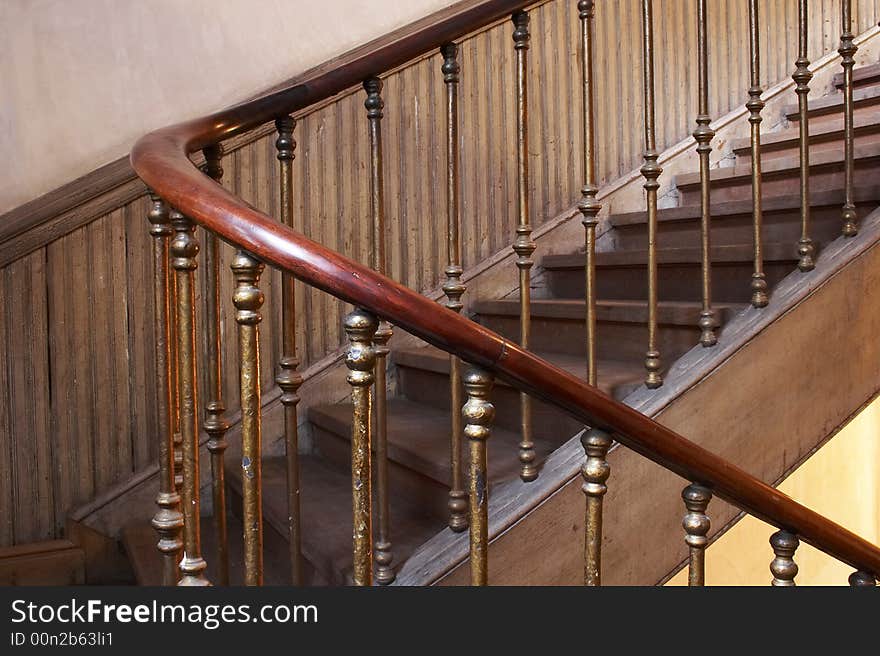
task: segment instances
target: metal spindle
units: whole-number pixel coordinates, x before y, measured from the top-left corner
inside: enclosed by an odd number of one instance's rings
[[[763,268],[762,226],[763,222],[762,199],[761,136],[761,112],[764,107],[760,82],[760,56],[758,0],[749,0],[750,68],[750,87],[748,91],[749,99],[745,105],[749,111],[751,159],[754,259],[754,270],[751,281],[751,305],[756,308],[764,307],[768,304],[767,285]]]
[[[375,430],[373,446],[375,450],[376,468],[376,499],[378,510],[378,529],[375,546],[376,580],[380,585],[387,585],[396,578],[392,565],[393,558],[392,554],[388,481],[386,372],[389,340],[392,336],[392,329],[389,323],[382,320],[373,338],[375,349]],[[371,242],[372,268],[382,274],[386,274],[384,184],[381,123],[384,105],[381,97],[382,81],[375,77],[365,81],[364,86],[367,96],[365,103],[369,125],[370,145],[372,238]]]
[[[162,556],[163,585],[169,586],[177,583],[179,574],[178,562],[183,544],[181,538],[183,519],[180,509],[180,496],[175,488],[174,477],[174,426],[171,375],[172,346],[170,342],[170,324],[169,239],[173,232],[169,219],[168,206],[156,195],[150,192],[151,206],[148,217],[151,225],[150,232],[153,238],[154,282],[155,350],[157,382],[157,431],[159,439],[159,491],[156,499],[157,511],[152,520],[152,525],[160,536],[156,547]]]
[[[303,584],[300,519],[301,515],[300,490],[298,415],[297,409],[300,399],[298,391],[303,382],[303,376],[297,371],[300,362],[297,356],[295,280],[289,273],[282,276],[282,356],[279,362],[279,370],[276,381],[282,391],[281,400],[284,410],[284,430],[287,471],[289,556],[291,567],[291,583],[296,586]],[[296,121],[291,117],[287,116],[276,120],[277,139],[275,143],[281,171],[280,182],[280,215],[282,223],[293,229],[293,165],[296,143],[292,136]]]
[[[647,387],[652,389],[660,387],[664,381],[660,372],[662,364],[657,342],[657,307],[658,303],[657,256],[657,196],[659,185],[658,179],[662,172],[662,168],[658,163],[658,153],[656,149],[653,38],[653,0],[642,0],[642,7],[644,90],[644,119],[645,141],[644,164],[641,169],[645,182],[648,228],[648,345],[645,362],[647,373],[645,383]]]
[[[458,129],[459,124],[458,93],[460,66],[458,60],[458,44],[451,43],[440,48],[443,59],[442,70],[446,86],[447,110],[446,114],[447,152],[447,265],[445,271],[446,279],[442,287],[446,297],[445,307],[459,314],[463,308],[462,297],[467,289],[462,281],[462,256],[460,239],[459,178],[459,152]],[[462,406],[461,361],[457,356],[450,354],[451,447],[451,477],[448,506],[449,510],[448,526],[456,533],[467,529],[467,495],[463,488],[462,455],[462,418],[459,410]]]
[[[169,332],[171,348],[170,384],[172,392],[172,405],[173,461],[174,483],[175,489],[182,499],[183,479],[183,442],[180,430],[180,394],[178,368],[178,309],[177,276],[169,273],[170,277],[169,292],[170,313],[169,318],[170,327]]]
[[[813,243],[810,234],[809,149],[808,94],[810,89],[809,84],[813,76],[809,68],[808,49],[808,0],[799,0],[798,5],[799,33],[799,42],[798,57],[795,63],[796,67],[792,77],[796,85],[795,91],[798,98],[799,124],[800,182],[801,234],[797,247],[799,270],[806,272],[815,268]]]
[[[582,491],[586,494],[584,569],[584,585],[589,586],[601,586],[601,558],[603,517],[602,513],[603,498],[607,491],[606,483],[610,474],[610,467],[606,458],[613,441],[610,434],[598,429],[590,429],[582,434],[581,441],[586,455],[586,459],[581,471],[583,479]]]
[[[841,7],[841,37],[839,51],[843,73],[844,115],[844,149],[845,153],[844,172],[845,199],[841,216],[843,224],[842,234],[847,237],[855,236],[858,232],[857,215],[854,200],[854,130],[853,107],[853,70],[857,49],[852,31],[851,10],[851,0],[842,0]]]
[[[530,16],[526,11],[518,11],[511,16],[514,27],[513,38],[516,55],[517,156],[517,174],[518,222],[513,250],[517,256],[516,264],[519,270],[520,314],[520,344],[524,350],[529,348],[531,325],[531,305],[530,272],[533,265],[532,255],[537,247],[531,237],[532,231],[529,206],[528,127],[528,86],[527,82]],[[527,482],[535,480],[538,476],[533,438],[531,399],[524,391],[520,396],[521,416],[521,441],[519,445],[520,478]]]
[[[581,28],[581,64],[583,95],[584,183],[578,208],[582,215],[582,223],[585,229],[585,306],[587,369],[587,382],[592,385],[597,385],[596,334],[596,280],[595,257],[596,227],[598,223],[598,215],[603,205],[597,201],[598,187],[596,181],[596,154],[594,81],[593,64],[593,24],[595,3],[591,0],[580,0],[577,4]]]
[[[353,408],[351,436],[353,523],[353,581],[355,585],[367,586],[372,585],[372,501],[371,492],[372,484],[371,447],[373,427],[373,397],[372,386],[375,379],[376,352],[372,341],[380,323],[373,315],[363,310],[357,309],[345,317],[345,329],[350,343],[346,355],[346,364],[349,370],[347,379],[352,388],[351,393]]]
[[[178,386],[183,475],[182,493],[184,550],[179,566],[181,574],[178,586],[199,586],[210,585],[205,573],[206,563],[201,554],[199,453],[198,401],[196,362],[195,309],[195,289],[194,274],[197,264],[199,245],[194,235],[195,226],[191,220],[176,210],[172,210],[169,215],[176,234],[170,245],[171,262],[176,274]]]
[[[491,433],[491,426],[494,420],[495,410],[489,398],[494,382],[492,375],[482,369],[472,368],[464,376],[464,385],[467,395],[467,400],[462,409],[462,415],[465,422],[464,433],[468,439],[469,449],[469,503],[471,584],[477,586],[485,586],[488,582],[488,501],[487,441]]]
[[[710,520],[706,512],[709,503],[712,497],[712,490],[695,483],[685,487],[682,493],[682,498],[688,511],[685,515],[682,524],[686,534],[685,541],[689,548],[689,563],[688,584],[693,587],[705,585],[705,551],[708,541],[707,535],[710,528]]]
[[[205,281],[206,318],[205,325],[208,366],[208,402],[205,407],[204,428],[209,437],[207,448],[210,454],[212,482],[213,516],[216,545],[216,580],[221,585],[229,585],[228,543],[226,509],[226,490],[224,456],[227,446],[225,438],[229,425],[224,416],[225,410],[223,399],[222,356],[219,278],[220,274],[220,241],[213,233],[205,231]],[[223,177],[222,161],[223,148],[219,145],[204,148],[205,164],[205,173],[218,183]]]
[[[711,197],[710,162],[711,142],[716,133],[710,126],[709,103],[707,14],[706,0],[697,0],[698,70],[698,113],[693,137],[697,143],[696,150],[699,156],[700,164],[701,198],[701,261],[702,307],[698,324],[701,331],[700,344],[705,347],[711,347],[717,343],[716,329],[717,323],[711,300],[712,293],[711,264]]]
[[[873,575],[868,572],[859,570],[849,576],[848,582],[851,587],[875,587],[877,584]]]
[[[238,333],[241,411],[243,526],[245,585],[256,586],[263,584],[263,542],[261,446],[261,405],[259,339],[259,325],[262,320],[260,310],[263,304],[264,296],[258,285],[264,267],[262,263],[243,250],[239,250],[233,259],[231,267],[236,285],[233,295]]]
[[[793,558],[799,543],[797,536],[784,530],[779,530],[770,537],[770,543],[776,556],[770,564],[770,570],[773,575],[771,586],[788,587],[795,586],[795,578],[798,568]]]

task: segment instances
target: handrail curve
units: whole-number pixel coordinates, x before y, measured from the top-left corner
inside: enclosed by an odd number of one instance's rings
[[[131,153],[131,165],[144,182],[171,205],[223,239],[254,254],[262,261],[291,273],[301,281],[369,311],[437,347],[487,369],[514,386],[564,410],[586,424],[611,431],[619,442],[685,479],[711,488],[714,494],[766,522],[796,534],[800,539],[861,571],[880,576],[880,549],[799,503],[736,466],[571,375],[470,320],[283,225],[233,195],[194,166],[189,154],[340,93],[369,77],[395,67],[535,2],[500,0],[465,0],[308,72],[284,89],[211,115],[157,130],[139,139]]]

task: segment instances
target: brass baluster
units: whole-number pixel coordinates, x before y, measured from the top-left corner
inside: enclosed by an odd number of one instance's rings
[[[749,111],[751,158],[754,258],[754,269],[750,286],[752,292],[751,303],[754,308],[764,307],[768,304],[767,285],[763,268],[762,226],[763,222],[762,201],[761,136],[762,111],[764,107],[760,82],[760,56],[758,0],[749,0],[750,54],[750,87],[748,91],[749,99],[745,105]]]
[[[459,191],[460,187],[459,175],[458,108],[458,91],[460,67],[458,60],[458,44],[451,43],[440,48],[443,58],[442,71],[446,85],[447,111],[447,263],[445,271],[446,279],[442,286],[446,297],[445,307],[459,314],[463,308],[462,297],[467,289],[462,281],[462,261],[460,237]],[[461,360],[450,353],[451,444],[451,477],[448,506],[449,510],[448,527],[457,533],[467,529],[467,495],[463,488],[462,463],[462,421],[459,409],[462,405],[461,372]]]
[[[375,349],[375,426],[374,443],[376,466],[376,492],[378,511],[378,532],[375,545],[376,581],[386,586],[396,578],[391,564],[393,560],[390,537],[390,514],[388,484],[386,372],[389,340],[392,336],[392,329],[389,323],[382,320],[373,338]],[[369,125],[371,155],[370,166],[371,170],[372,268],[382,274],[386,274],[384,184],[381,127],[384,104],[381,97],[382,83],[378,77],[365,80],[364,85],[367,96],[365,103]]]
[[[222,356],[219,277],[220,273],[220,244],[217,236],[205,231],[205,281],[206,317],[205,326],[207,346],[209,400],[206,406],[204,428],[209,437],[207,447],[211,457],[212,490],[214,527],[217,549],[217,582],[221,585],[229,585],[229,575],[224,454],[227,447],[225,436],[230,424],[224,419],[225,407],[223,400]],[[204,148],[205,164],[205,173],[219,183],[223,176],[222,161],[223,150],[221,144]]]
[[[707,535],[710,528],[710,520],[706,513],[707,508],[712,496],[711,490],[695,483],[685,487],[682,493],[682,498],[688,511],[685,515],[682,524],[686,534],[685,541],[689,548],[689,567],[688,582],[689,586],[705,586],[705,550],[708,542]]]
[[[865,571],[856,571],[848,577],[848,582],[851,587],[875,587],[877,584],[873,575]]]
[[[653,0],[642,0],[644,90],[644,118],[645,140],[644,164],[641,170],[645,183],[648,226],[648,348],[646,353],[645,366],[647,373],[645,383],[647,387],[652,389],[660,387],[664,381],[660,372],[662,364],[657,342],[657,306],[658,302],[657,257],[657,193],[660,186],[658,180],[663,168],[658,164],[655,134],[655,105],[653,39]]]
[[[795,63],[796,67],[792,77],[796,85],[795,91],[798,98],[799,124],[800,178],[801,235],[796,251],[799,257],[798,268],[805,273],[815,268],[813,243],[810,234],[809,148],[808,98],[809,84],[813,75],[809,68],[808,49],[808,0],[799,0],[798,5],[799,33],[799,46],[798,57]]]
[[[374,336],[379,326],[378,320],[371,314],[363,310],[357,309],[346,316],[345,329],[350,343],[346,355],[346,364],[349,370],[347,379],[352,388],[351,393],[353,408],[351,442],[352,464],[353,536],[353,580],[355,585],[372,586],[372,499],[371,492],[372,482],[371,447],[373,427],[373,397],[372,386],[375,379],[376,353],[373,343]]]
[[[282,274],[282,356],[279,362],[279,372],[275,380],[282,391],[281,400],[284,410],[284,430],[287,471],[289,555],[291,566],[291,581],[293,585],[303,585],[300,520],[301,516],[300,489],[298,417],[297,407],[300,400],[298,391],[303,382],[303,377],[297,370],[300,362],[297,356],[295,279],[290,274]],[[293,165],[296,143],[292,136],[296,120],[288,116],[276,120],[277,139],[275,143],[281,171],[280,188],[281,223],[293,228]]]
[[[513,37],[516,56],[517,156],[517,178],[518,222],[513,250],[517,256],[516,264],[519,270],[520,314],[520,344],[524,350],[529,348],[531,325],[531,307],[530,272],[533,265],[532,255],[537,247],[531,237],[532,229],[530,222],[529,197],[528,134],[528,86],[527,81],[530,17],[526,11],[518,11],[511,16],[514,27]],[[524,391],[520,396],[521,416],[521,441],[519,445],[520,476],[523,481],[528,482],[536,479],[538,474],[533,438],[531,399]]]
[[[170,299],[170,312],[169,316],[170,328],[169,332],[171,347],[171,357],[170,376],[172,395],[172,410],[173,456],[174,486],[179,495],[182,495],[183,483],[183,451],[182,446],[183,442],[180,430],[180,405],[179,390],[177,336],[177,275],[171,275],[169,287]]]
[[[712,149],[710,144],[716,133],[710,126],[709,105],[708,60],[707,12],[706,0],[697,0],[698,67],[698,115],[696,119],[697,126],[693,133],[697,146],[696,150],[699,156],[700,164],[701,194],[701,258],[702,308],[698,325],[701,331],[700,342],[703,347],[710,347],[718,343],[715,331],[717,324],[715,314],[711,304],[711,205],[710,154]]]
[[[584,585],[589,586],[601,586],[601,558],[603,517],[602,512],[603,498],[607,491],[606,483],[610,474],[610,467],[606,458],[613,441],[610,434],[599,429],[591,429],[584,432],[580,440],[585,451],[586,459],[581,471],[584,482],[581,488],[586,496],[585,531],[585,548]]]
[[[259,325],[262,320],[260,310],[265,299],[258,285],[264,267],[262,263],[243,250],[239,250],[233,259],[231,267],[236,285],[233,295],[238,330],[240,385],[242,455],[243,526],[245,585],[256,586],[263,584],[263,557],[261,461],[261,402],[259,342]]]
[[[838,52],[841,56],[841,63],[843,70],[844,116],[844,150],[845,154],[844,173],[845,199],[841,216],[843,223],[842,234],[847,237],[855,236],[858,232],[857,215],[854,200],[854,130],[853,107],[853,69],[855,62],[854,57],[857,51],[852,31],[851,10],[851,0],[842,0],[841,7],[841,37]]]
[[[199,586],[210,585],[205,573],[206,563],[201,554],[199,453],[198,404],[195,322],[195,291],[194,274],[197,264],[199,245],[194,235],[194,223],[175,209],[169,215],[176,234],[170,245],[171,262],[176,274],[178,386],[183,475],[182,491],[184,550],[179,566],[182,575],[178,584],[184,586]]]
[[[157,383],[157,430],[159,438],[159,490],[156,500],[158,509],[151,522],[160,537],[157,547],[162,556],[163,568],[163,585],[176,585],[179,576],[178,561],[183,544],[181,538],[183,519],[180,509],[180,496],[175,488],[174,477],[174,426],[171,375],[172,346],[170,342],[170,324],[169,239],[173,232],[169,219],[168,207],[161,198],[151,192],[150,197],[152,204],[148,216],[151,226],[150,232],[153,238],[154,281],[155,348]]]
[[[596,227],[598,223],[598,215],[603,205],[597,201],[598,186],[596,182],[596,154],[594,85],[593,62],[593,23],[595,3],[591,0],[580,0],[577,4],[581,28],[581,64],[583,95],[584,183],[578,208],[582,215],[582,223],[585,229],[585,308],[587,363],[587,382],[595,386],[597,382],[596,339],[596,282],[595,257]]]
[[[793,558],[799,543],[797,536],[781,529],[770,537],[770,543],[773,549],[775,556],[769,567],[773,576],[771,586],[791,587],[795,585],[795,578],[798,568]]]
[[[492,375],[482,369],[472,368],[464,376],[464,385],[467,395],[467,400],[462,409],[462,415],[465,422],[464,433],[468,439],[469,449],[469,508],[471,584],[478,586],[486,586],[488,581],[488,498],[487,443],[496,411],[489,398],[494,382]]]

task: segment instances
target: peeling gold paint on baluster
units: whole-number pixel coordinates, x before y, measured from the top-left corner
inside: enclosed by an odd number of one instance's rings
[[[582,490],[586,497],[584,561],[584,586],[601,586],[601,562],[603,519],[603,499],[607,491],[606,483],[610,475],[610,467],[606,458],[613,441],[610,434],[598,429],[591,429],[584,432],[581,439],[586,458],[581,471],[583,481]]]
[[[794,579],[799,569],[794,560],[794,555],[799,543],[797,536],[781,529],[770,537],[770,543],[773,549],[775,556],[769,567],[773,576],[771,585],[775,587],[792,587],[796,585]]]
[[[838,52],[841,56],[841,63],[843,71],[844,117],[844,176],[845,198],[841,216],[843,223],[842,234],[846,237],[855,236],[858,232],[857,214],[854,199],[854,141],[853,70],[857,49],[852,31],[851,8],[851,0],[841,0],[841,30],[840,45]]]
[[[762,113],[765,103],[761,98],[762,92],[760,80],[760,45],[758,0],[749,0],[750,68],[750,86],[748,91],[749,99],[745,105],[749,111],[751,159],[752,204],[753,222],[754,266],[751,282],[751,305],[756,308],[762,308],[768,304],[767,285],[763,268],[763,254],[762,231],[763,221],[762,198],[761,135]]]
[[[465,423],[464,432],[469,444],[469,507],[471,584],[477,586],[485,586],[488,582],[488,506],[489,498],[487,452],[487,441],[491,433],[491,426],[494,420],[495,410],[489,398],[494,382],[492,375],[482,369],[474,368],[468,371],[464,378],[464,385],[467,395],[467,400],[462,409],[462,415]]]
[[[688,585],[693,586],[705,586],[705,550],[708,543],[707,535],[710,529],[710,520],[706,512],[712,497],[712,493],[710,489],[695,483],[688,485],[681,494],[687,510],[682,524],[686,534],[685,541],[689,549],[689,562]]]
[[[796,85],[795,91],[798,97],[800,174],[801,236],[797,244],[798,268],[804,272],[810,271],[815,267],[814,256],[814,247],[810,234],[810,220],[809,137],[808,95],[810,89],[809,84],[813,75],[809,68],[808,49],[808,29],[809,23],[808,0],[798,0],[798,57],[795,63],[796,67],[792,77]]]

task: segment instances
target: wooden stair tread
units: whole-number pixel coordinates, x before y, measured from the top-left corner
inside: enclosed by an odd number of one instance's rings
[[[388,456],[390,460],[418,472],[445,486],[449,484],[451,474],[449,458],[450,412],[402,398],[388,399]],[[516,455],[520,436],[510,431],[495,425],[489,445],[490,469],[490,484],[515,478],[519,472],[519,464]],[[348,440],[351,428],[351,406],[347,404],[334,404],[309,408],[310,421],[321,428]],[[558,445],[536,438],[534,446],[540,462]]]
[[[762,150],[772,150],[784,146],[796,147],[799,143],[800,136],[798,127],[795,127],[761,135],[761,144]],[[810,130],[810,143],[831,141],[837,138],[843,139],[843,126],[841,120],[841,126],[822,124]],[[880,130],[880,112],[873,112],[866,115],[854,115],[854,127],[858,137],[859,132],[863,133],[869,130]],[[739,155],[748,155],[751,147],[749,138],[742,138],[734,141],[732,145],[733,152]]]
[[[615,396],[615,391],[624,386],[628,392],[631,383],[640,383],[644,377],[644,369],[639,362],[626,362],[600,358],[597,362],[598,388],[610,396]],[[394,363],[400,366],[422,369],[446,375],[449,373],[449,357],[447,353],[432,346],[396,349],[393,353]],[[537,352],[535,354],[563,370],[582,379],[586,379],[585,362],[583,358],[572,354],[547,352]],[[509,386],[505,381],[497,380],[496,386]]]
[[[710,205],[712,219],[740,216],[752,216],[752,204],[751,199],[717,202]],[[658,209],[658,222],[695,221],[701,219],[701,207],[697,205],[683,205],[678,207]],[[796,210],[800,208],[800,195],[776,195],[763,198],[762,210],[765,216],[772,213]],[[841,206],[844,200],[844,192],[842,188],[811,192],[811,208]],[[647,224],[647,213],[643,210],[638,211],[613,214],[609,217],[610,226],[617,227],[641,226]],[[855,185],[854,190],[854,201],[859,202],[868,202],[880,199],[880,185]]]
[[[762,169],[764,178],[776,175],[785,175],[800,176],[800,162],[799,155],[791,155],[766,162]],[[751,180],[751,172],[747,166],[727,166],[713,169],[712,168],[710,178],[713,183],[732,183],[745,182]],[[823,166],[843,165],[844,155],[842,149],[840,152],[834,151],[816,153],[811,157],[810,166],[811,170]],[[880,144],[875,143],[855,144],[854,153],[855,160],[865,160],[880,157]],[[701,180],[699,172],[692,172],[675,176],[675,185],[679,190],[698,187]]]
[[[875,63],[858,67],[853,69],[853,83],[854,87],[857,85],[863,87],[867,85],[880,83],[880,63]],[[838,72],[832,77],[832,85],[838,89],[842,89],[844,85],[844,79],[843,72]]]
[[[599,299],[596,304],[598,321],[625,323],[646,323],[648,311],[647,302],[643,300],[615,299]],[[583,321],[585,313],[585,301],[581,299],[537,299],[532,301],[531,308],[532,317]],[[697,302],[681,301],[659,301],[657,311],[659,324],[690,326],[696,325],[701,309],[701,304]],[[482,301],[473,305],[476,313],[486,315],[519,316],[519,299],[500,299],[489,301]],[[713,307],[722,317],[745,306],[741,304],[718,303]]]
[[[302,548],[303,555],[331,585],[344,585],[350,582],[352,563],[352,512],[351,479],[348,473],[335,469],[318,457],[302,455],[300,459]],[[443,521],[428,516],[399,495],[395,495],[391,489],[390,506],[394,565],[404,562],[423,542],[444,528]],[[282,457],[270,457],[263,460],[263,517],[280,535],[287,535],[287,493],[286,460]]]
[[[645,248],[634,250],[616,250],[596,254],[596,268],[609,267],[647,267],[648,252]],[[754,247],[750,244],[738,244],[734,245],[716,245],[711,248],[711,260],[713,264],[736,262],[752,262],[754,257]],[[672,264],[685,264],[700,265],[702,260],[702,249],[698,247],[682,247],[680,248],[662,248],[657,250],[657,261],[659,265]],[[542,266],[549,270],[563,270],[582,269],[584,265],[584,253],[548,256],[542,259]],[[795,248],[792,244],[764,244],[764,261],[796,261]]]
[[[844,101],[843,94],[835,94],[809,101],[809,117],[812,118],[819,115],[824,115],[842,111]],[[854,89],[853,94],[854,105],[869,105],[880,101],[880,86],[870,86],[858,89]],[[797,121],[799,117],[799,109],[797,103],[785,105],[784,114],[789,121]]]

